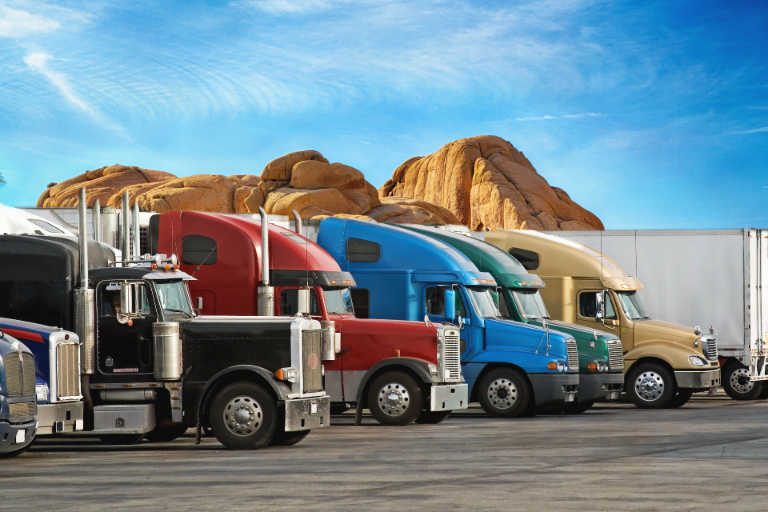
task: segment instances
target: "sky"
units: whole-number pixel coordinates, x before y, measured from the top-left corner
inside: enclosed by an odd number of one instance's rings
[[[0,175],[0,204],[32,207],[48,183],[61,181],[84,171],[116,163],[168,171],[180,176],[202,173],[260,173],[267,162],[289,152],[315,148],[330,160],[356,166],[376,188],[382,185],[400,163],[414,156],[432,153],[451,140],[490,133],[511,141],[552,185],[565,189],[574,200],[599,216],[608,229],[768,227],[768,5],[768,1],[656,1],[542,0],[538,1],[388,0],[81,1],[36,2],[0,0]]]

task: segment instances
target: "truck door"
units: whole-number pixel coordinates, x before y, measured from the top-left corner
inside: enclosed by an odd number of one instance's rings
[[[620,332],[619,320],[611,293],[605,293],[605,316],[602,321],[596,318],[598,310],[598,304],[597,295],[603,290],[597,289],[587,289],[585,290],[580,290],[577,295],[577,323],[588,327],[613,333],[618,336]]]
[[[100,283],[96,289],[96,349],[98,374],[107,377],[129,377],[134,380],[137,376],[153,375],[153,348],[152,325],[157,317],[150,300],[149,289],[144,282],[137,282],[134,297],[137,315],[128,322],[117,315],[120,302],[120,281]]]
[[[468,318],[468,310],[466,306],[465,300],[460,289],[455,289],[455,299],[454,303],[455,313],[455,318],[450,318],[446,315],[445,298],[445,291],[452,287],[444,286],[430,286],[425,289],[425,311],[431,321],[438,323],[447,323],[457,325],[459,316],[463,319]],[[463,358],[468,349],[471,345],[470,340],[472,333],[469,328],[468,323],[463,323],[460,333],[460,345]]]

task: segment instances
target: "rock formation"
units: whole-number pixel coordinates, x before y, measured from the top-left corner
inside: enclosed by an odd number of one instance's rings
[[[473,229],[514,228],[549,229],[603,229],[599,219],[572,201],[564,191],[548,185],[523,155],[509,143],[497,137],[485,136],[461,140],[448,144],[430,156],[412,158],[398,167],[392,178],[378,192],[359,170],[341,163],[331,163],[318,151],[308,150],[287,154],[268,163],[260,175],[250,174],[224,175],[207,173],[181,178],[166,172],[116,165],[89,171],[59,184],[51,184],[38,199],[38,207],[76,207],[80,188],[87,186],[89,206],[97,199],[105,206],[120,207],[124,189],[128,192],[131,204],[137,201],[141,210],[161,213],[176,210],[194,210],[229,213],[256,213],[261,206],[269,213],[288,215],[295,209],[303,218],[318,219],[332,215],[393,223],[447,224],[466,224]]]
[[[496,136],[478,136],[448,143],[430,156],[410,158],[398,167],[391,178],[378,190],[382,199],[399,196],[421,200],[448,208],[458,219],[459,223],[467,225],[473,230],[509,229],[574,230],[604,229],[602,222],[593,214],[572,201],[565,191],[549,185],[523,154],[510,143]]]

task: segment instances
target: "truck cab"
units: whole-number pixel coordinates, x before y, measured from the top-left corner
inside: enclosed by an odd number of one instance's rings
[[[0,331],[0,458],[6,458],[18,455],[28,448],[34,439],[37,420],[37,409],[35,389],[35,359],[32,351],[17,339]]]
[[[149,242],[159,251],[178,251],[182,268],[196,279],[189,283],[193,302],[200,313],[208,314],[243,315],[269,314],[260,310],[258,288],[264,280],[266,264],[268,281],[273,290],[269,313],[285,316],[308,314],[321,323],[325,338],[329,340],[330,350],[324,350],[325,383],[336,413],[355,407],[360,422],[362,409],[367,407],[380,424],[403,425],[411,422],[438,423],[453,410],[466,408],[468,404],[468,389],[460,371],[458,330],[448,325],[426,325],[422,322],[363,319],[356,318],[350,291],[355,282],[351,274],[342,270],[334,259],[316,244],[296,232],[268,223],[265,214],[260,222],[252,218],[201,212],[171,212],[151,217]],[[262,246],[264,233],[268,239],[266,257]]]
[[[547,285],[542,291],[543,299],[554,318],[605,331],[620,337],[623,346],[625,363],[625,390],[632,401],[639,407],[655,408],[680,406],[687,402],[693,392],[711,389],[720,385],[720,376],[716,340],[712,333],[705,334],[683,326],[651,319],[646,315],[637,293],[643,286],[640,282],[623,271],[616,263],[599,252],[572,241],[533,231],[499,231],[485,233],[485,240],[514,256],[530,271],[541,277]]]
[[[457,324],[460,331],[462,371],[470,387],[470,400],[479,401],[489,414],[500,416],[519,416],[533,413],[538,408],[565,403],[574,399],[578,386],[578,352],[573,337],[554,331],[503,319],[492,296],[497,284],[490,274],[478,271],[471,261],[451,247],[420,234],[396,227],[347,219],[327,218],[320,223],[317,242],[336,259],[342,269],[351,272],[356,282],[352,294],[357,314],[371,317]]]
[[[552,329],[572,336],[576,339],[579,355],[579,389],[576,401],[568,405],[566,410],[570,412],[582,412],[592,406],[595,401],[618,399],[623,387],[623,351],[621,341],[615,334],[551,319],[539,292],[545,285],[541,278],[530,273],[511,255],[492,245],[471,236],[433,227],[412,225],[404,227],[437,239],[460,251],[474,263],[480,271],[489,272],[499,285],[498,294],[499,308],[504,318],[542,327],[546,325]]]

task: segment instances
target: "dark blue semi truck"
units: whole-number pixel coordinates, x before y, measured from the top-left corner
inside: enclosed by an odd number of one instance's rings
[[[35,392],[35,359],[33,354],[25,345],[15,338],[0,331],[0,457],[10,457],[18,455],[26,449],[34,439],[37,420],[37,408]]]

